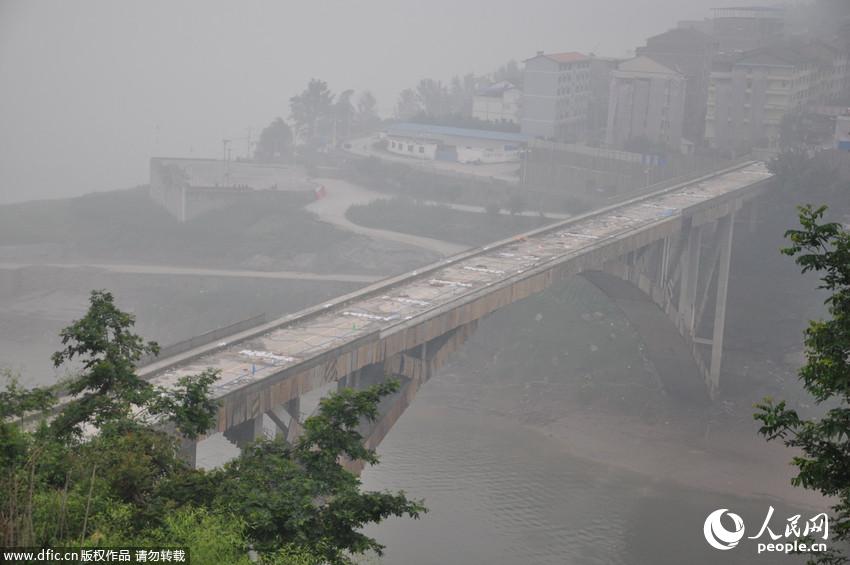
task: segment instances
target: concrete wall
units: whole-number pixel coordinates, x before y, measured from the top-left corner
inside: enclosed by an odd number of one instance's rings
[[[558,73],[558,63],[543,57],[537,57],[526,61],[525,66],[523,84],[523,115],[521,121],[521,129],[522,133],[533,137],[552,138],[556,137]]]
[[[793,68],[737,67],[726,73],[720,72],[711,74],[713,84],[709,101],[709,112],[706,117],[706,137],[713,147],[734,149],[742,151],[754,146],[774,146],[778,141],[780,123],[785,114],[796,106],[794,89],[795,73]]]
[[[498,147],[457,147],[457,160],[461,163],[492,163],[515,162],[520,160],[520,151],[518,147],[514,149],[505,149],[510,146],[502,145]]]
[[[681,145],[685,105],[685,81],[683,77],[675,75],[655,75],[621,72],[613,73],[609,106],[608,124],[606,134],[606,144],[621,149],[627,141],[637,138],[645,138],[654,143],[662,144],[674,151],[681,151]]]
[[[507,143],[501,141],[462,137],[444,136],[439,140],[424,140],[392,135],[387,135],[387,151],[415,159],[432,160],[436,159],[438,149],[441,145],[454,148],[457,162],[464,163],[490,163],[513,162],[520,160],[520,146],[515,144]]]
[[[226,162],[210,159],[151,158],[149,192],[152,199],[180,221],[184,222],[215,209],[225,208],[240,200],[259,194],[301,193],[308,194],[314,190],[315,184],[308,180],[305,173],[298,168],[288,165],[242,162]]]
[[[388,136],[386,150],[392,153],[419,159],[435,160],[438,144],[436,141],[431,141],[409,138],[398,136]]]
[[[685,111],[683,129],[683,135],[691,141],[698,142],[704,138],[705,130],[705,118],[708,95],[709,76],[711,72],[712,61],[717,49],[717,44],[709,37],[696,33],[677,33],[671,32],[648,39],[646,46],[637,49],[637,55],[646,55],[672,69],[676,69],[686,77]]]
[[[473,100],[473,117],[485,121],[519,123],[520,104],[522,93],[519,89],[513,88],[502,93],[502,96],[490,96],[476,95]]]

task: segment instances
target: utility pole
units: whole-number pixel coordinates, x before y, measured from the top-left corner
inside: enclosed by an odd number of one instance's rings
[[[230,175],[228,158],[230,139],[225,138],[222,140],[223,148],[223,174],[222,185],[226,187],[229,183]]]

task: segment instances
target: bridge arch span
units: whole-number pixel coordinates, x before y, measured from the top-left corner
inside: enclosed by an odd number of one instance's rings
[[[692,348],[667,315],[648,295],[631,282],[604,271],[585,271],[579,275],[605,294],[624,316],[637,333],[645,347],[644,354],[654,367],[665,391],[674,397],[696,404],[706,403],[709,397],[706,385],[702,378],[701,370],[693,354]]]

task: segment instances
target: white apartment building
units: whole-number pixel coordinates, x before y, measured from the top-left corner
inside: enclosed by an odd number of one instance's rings
[[[525,60],[522,105],[521,130],[526,136],[563,141],[575,141],[585,138],[587,128],[591,88],[590,72],[591,58],[583,54],[574,52],[545,54],[541,51],[535,57]]]

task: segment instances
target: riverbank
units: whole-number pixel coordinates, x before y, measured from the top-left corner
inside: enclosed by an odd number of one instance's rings
[[[676,417],[651,425],[612,412],[575,409],[553,422],[532,428],[559,442],[567,453],[580,458],[638,473],[654,480],[670,482],[690,488],[736,496],[776,499],[793,505],[823,511],[827,504],[820,494],[790,486],[796,470],[789,464],[794,453],[779,442],[767,443],[757,432],[758,424],[689,421],[686,416]]]
[[[385,276],[413,269],[436,259],[439,254],[403,241],[377,238],[343,229],[317,216],[308,206],[315,202],[302,194],[270,201],[247,199],[225,209],[215,210],[184,223],[179,222],[149,198],[146,186],[132,189],[95,193],[76,198],[28,202],[0,207],[0,262],[23,264],[66,263],[85,265],[92,264],[146,265],[260,271],[290,271],[323,274],[355,274]]]

